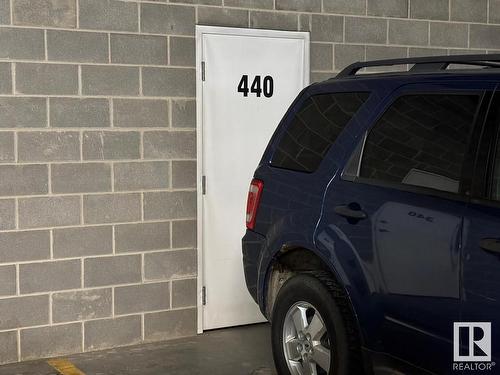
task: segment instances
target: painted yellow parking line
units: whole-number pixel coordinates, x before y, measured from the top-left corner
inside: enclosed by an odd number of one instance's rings
[[[85,375],[85,373],[80,370],[73,365],[70,361],[63,359],[52,359],[47,361],[47,363],[55,369],[62,375]]]

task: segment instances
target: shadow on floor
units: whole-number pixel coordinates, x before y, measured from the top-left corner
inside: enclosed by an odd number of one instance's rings
[[[185,375],[195,375],[199,374],[216,375],[275,375],[270,342],[270,327],[268,323],[248,326],[210,331],[199,336],[169,341],[74,355],[65,357],[86,375],[162,375],[166,374]],[[54,375],[58,373],[47,364],[46,360],[0,366],[0,375]]]

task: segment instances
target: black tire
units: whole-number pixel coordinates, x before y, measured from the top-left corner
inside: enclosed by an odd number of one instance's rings
[[[342,288],[325,272],[309,272],[298,274],[287,280],[278,293],[273,309],[271,334],[273,354],[278,374],[283,375],[290,374],[283,347],[283,332],[286,315],[290,308],[299,302],[306,302],[314,306],[321,316],[325,324],[330,345],[330,365],[329,374],[342,375],[355,375],[363,373],[360,351],[359,335],[353,322],[353,316],[349,302]]]

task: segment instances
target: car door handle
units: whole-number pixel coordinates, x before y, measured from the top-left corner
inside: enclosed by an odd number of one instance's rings
[[[484,250],[490,252],[500,253],[500,239],[498,238],[485,238],[480,240],[480,247]]]
[[[341,216],[351,220],[357,221],[362,220],[367,218],[367,217],[366,213],[362,210],[360,205],[356,203],[351,203],[347,205],[340,205],[335,207],[334,209],[335,213]]]

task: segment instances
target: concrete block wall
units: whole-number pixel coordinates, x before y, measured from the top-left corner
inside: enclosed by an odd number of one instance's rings
[[[328,78],[351,61],[376,58],[500,50],[500,0],[114,0],[0,0],[0,363],[100,349],[196,334],[196,293],[195,88],[195,24],[310,31],[312,80]]]

